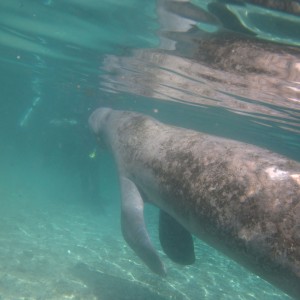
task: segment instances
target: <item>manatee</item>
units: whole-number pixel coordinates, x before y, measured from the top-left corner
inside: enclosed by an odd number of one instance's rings
[[[112,151],[118,167],[122,198],[122,232],[126,241],[133,250],[152,271],[160,275],[166,275],[166,270],[158,253],[152,244],[145,225],[143,210],[146,201],[160,208],[159,234],[162,247],[165,252],[174,262],[186,265],[194,263],[195,257],[192,235],[197,237],[295,298],[300,300],[300,163],[260,147],[191,130],[167,125],[140,113],[113,110],[109,108],[99,108],[93,112],[89,119],[89,124],[93,132]]]

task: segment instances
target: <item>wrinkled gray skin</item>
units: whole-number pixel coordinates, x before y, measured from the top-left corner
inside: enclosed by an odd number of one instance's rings
[[[143,202],[147,200],[169,214],[184,226],[188,231],[227,255],[296,299],[300,299],[300,163],[288,159],[272,152],[247,144],[163,124],[150,117],[136,113],[102,108],[95,111],[89,119],[90,126],[97,136],[103,138],[114,154],[119,170],[122,195],[122,230],[126,241],[148,266],[156,273],[164,275],[165,269],[149,238],[144,222],[143,213]]]

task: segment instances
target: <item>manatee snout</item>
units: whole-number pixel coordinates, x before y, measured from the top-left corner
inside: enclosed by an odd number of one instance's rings
[[[103,129],[110,113],[112,110],[109,108],[97,108],[90,116],[88,122],[91,129],[96,135],[100,134],[100,133]]]

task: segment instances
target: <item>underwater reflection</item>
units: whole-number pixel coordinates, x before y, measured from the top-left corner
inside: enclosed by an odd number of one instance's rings
[[[236,27],[236,32],[224,28],[222,19],[198,7],[193,10],[190,3],[184,2],[159,1],[158,12],[161,27],[159,32],[161,40],[160,49],[139,49],[132,51],[131,56],[122,56],[106,55],[104,62],[106,74],[101,76],[101,85],[104,90],[119,92],[127,92],[163,100],[176,101],[194,105],[222,107],[239,114],[245,114],[253,116],[261,121],[266,120],[274,121],[289,130],[299,132],[300,98],[300,50],[296,47],[258,38],[254,33],[245,28],[241,30],[243,23]],[[213,31],[205,30],[203,24],[213,26]]]

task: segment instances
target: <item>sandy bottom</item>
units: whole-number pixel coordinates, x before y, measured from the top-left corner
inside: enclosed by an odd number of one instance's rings
[[[83,203],[53,203],[45,202],[31,203],[19,197],[6,203],[0,213],[0,299],[92,299],[107,300],[130,299],[225,299],[283,299],[291,299],[250,273],[242,269],[236,264],[220,255],[210,248],[196,241],[197,259],[195,266],[181,267],[174,264],[160,251],[161,256],[165,263],[168,270],[168,275],[164,280],[151,273],[140,261],[126,245],[120,233],[119,225],[119,210],[117,206],[108,205],[104,213]],[[156,223],[157,219],[156,211],[148,208],[147,215],[149,229],[152,234],[154,242],[158,248]]]

